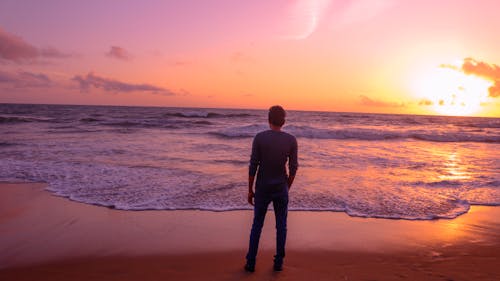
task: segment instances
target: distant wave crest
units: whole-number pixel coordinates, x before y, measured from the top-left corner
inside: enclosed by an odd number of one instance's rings
[[[35,118],[29,117],[22,117],[4,116],[0,116],[0,124],[5,123],[23,123],[27,122],[44,121]]]
[[[400,131],[365,128],[347,128],[329,129],[317,128],[310,126],[302,126],[290,125],[284,127],[284,131],[288,132],[298,137],[313,139],[352,139],[372,141],[403,139],[412,139],[436,142],[477,142],[500,143],[500,135],[496,135],[476,134],[472,132],[453,132],[431,131]],[[214,132],[214,134],[224,137],[231,138],[253,137],[259,132],[269,128],[264,125],[253,124],[244,126],[230,128]]]
[[[500,120],[496,119],[492,119],[487,121],[482,120],[482,122],[466,122],[457,124],[455,125],[459,127],[463,127],[482,128],[491,128],[493,129],[500,128]]]
[[[212,112],[196,111],[192,111],[190,112],[185,112],[167,113],[163,115],[166,117],[171,117],[192,118],[228,118],[243,117],[247,117],[256,116],[251,114],[245,113],[229,113],[225,114]]]

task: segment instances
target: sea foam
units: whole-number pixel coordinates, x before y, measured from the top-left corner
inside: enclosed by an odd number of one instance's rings
[[[248,162],[252,143],[251,138],[261,131],[268,130],[267,111],[247,110],[74,106],[0,105],[0,180],[46,182],[51,193],[79,202],[125,210],[167,210],[194,209],[215,211],[248,210],[252,208],[246,201]],[[339,211],[354,216],[399,219],[423,219],[452,218],[467,212],[471,205],[489,205],[496,206],[500,204],[500,161],[498,155],[500,136],[500,118],[460,118],[424,116],[289,111],[284,130],[296,136],[299,144],[299,168],[296,180],[290,192],[290,209],[309,211]]]

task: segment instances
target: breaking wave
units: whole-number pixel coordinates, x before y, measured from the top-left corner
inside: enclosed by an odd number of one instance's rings
[[[318,139],[349,139],[375,141],[401,139],[411,139],[435,142],[475,142],[500,143],[500,135],[496,135],[478,134],[474,132],[455,132],[433,131],[406,131],[388,130],[368,128],[347,128],[329,129],[317,128],[310,126],[304,126],[288,125],[283,130],[301,138]],[[264,125],[253,124],[244,126],[234,127],[213,132],[213,134],[223,137],[232,138],[253,137],[259,132],[269,128]]]
[[[52,122],[53,120],[49,118],[40,118],[28,116],[0,116],[0,124],[5,123],[18,123],[37,122]]]
[[[226,114],[211,112],[196,111],[192,111],[190,112],[185,112],[167,113],[163,115],[166,117],[171,117],[192,118],[227,118],[244,117],[248,117],[257,116],[252,114],[244,113],[230,113]]]

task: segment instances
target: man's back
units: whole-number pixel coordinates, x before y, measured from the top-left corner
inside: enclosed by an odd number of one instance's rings
[[[286,162],[289,161],[289,171],[290,175],[295,175],[297,168],[297,142],[295,137],[285,132],[281,131],[268,130],[259,133],[255,136],[252,147],[252,153],[250,163],[250,173],[255,174],[258,166],[258,171],[256,184],[256,188],[262,186],[283,184],[287,182],[288,177],[286,171]]]
[[[281,271],[285,254],[285,250],[287,227],[288,197],[288,192],[293,183],[298,166],[297,155],[297,142],[294,136],[281,131],[281,127],[285,124],[286,111],[280,106],[274,106],[269,109],[268,115],[270,130],[264,131],[256,135],[253,141],[251,157],[249,167],[248,190],[248,200],[249,204],[254,205],[254,218],[250,235],[249,248],[246,256],[247,262],[244,267],[246,271],[253,272],[255,269],[255,264],[258,248],[259,241],[265,217],[269,204],[272,202],[276,220],[276,254],[274,260],[274,271]],[[253,189],[255,177],[258,169],[255,193]],[[287,175],[286,168],[287,160],[289,168],[289,175]]]

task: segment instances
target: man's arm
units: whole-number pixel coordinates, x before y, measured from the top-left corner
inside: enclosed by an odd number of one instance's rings
[[[252,205],[254,205],[253,200],[254,197],[253,186],[255,176],[253,176],[249,175],[248,180],[248,203]]]
[[[294,137],[292,146],[289,157],[289,164],[288,162],[289,168],[289,175],[287,180],[288,188],[290,189],[294,181],[297,169],[298,169],[298,145],[296,140]]]
[[[296,175],[289,175],[287,180],[288,188],[289,189],[290,189],[293,183],[295,176]]]
[[[252,150],[250,160],[249,168],[248,187],[248,203],[252,205],[254,205],[253,201],[254,197],[253,185],[255,177],[258,167],[260,163],[258,147],[257,138],[255,137],[252,144]]]

